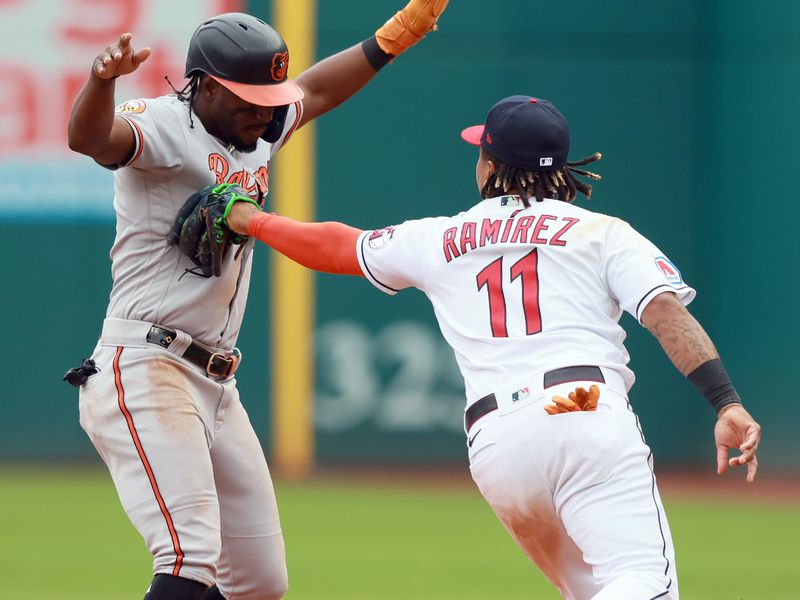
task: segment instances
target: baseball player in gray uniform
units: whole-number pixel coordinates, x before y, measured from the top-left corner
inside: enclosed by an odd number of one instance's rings
[[[667,256],[624,221],[572,205],[578,191],[590,196],[592,188],[575,176],[600,178],[578,167],[600,158],[599,153],[577,162],[567,162],[569,131],[566,120],[548,100],[514,95],[494,105],[484,124],[465,129],[461,137],[481,148],[475,172],[481,202],[454,216],[407,221],[397,226],[364,232],[338,223],[302,223],[263,212],[243,202],[235,203],[226,223],[235,231],[255,237],[311,269],[362,276],[389,295],[411,286],[422,290],[432,303],[442,333],[454,350],[466,386],[465,432],[472,476],[481,492],[514,539],[565,597],[571,600],[646,600],[679,598],[673,544],[652,467],[652,456],[627,398],[634,379],[623,342],[625,334],[618,322],[624,309],[656,336],[674,365],[695,384],[716,411],[717,470],[721,475],[729,466],[746,465],[748,482],[756,476],[760,427],[744,408],[709,337],[685,307],[696,295]],[[738,449],[742,454],[728,458],[729,449]]]
[[[191,37],[186,64],[187,86],[173,95],[129,101],[115,107],[115,80],[138,69],[151,53],[149,48],[135,50],[128,32],[94,58],[90,76],[74,102],[68,132],[70,148],[115,171],[116,238],[111,251],[113,283],[107,315],[94,355],[64,377],[80,387],[80,422],[110,471],[123,507],[154,557],[154,575],[146,600],[187,600],[192,599],[263,600],[281,598],[288,587],[284,545],[272,483],[262,449],[239,399],[234,376],[241,355],[235,347],[249,288],[253,241],[226,255],[221,276],[207,276],[166,240],[177,211],[192,193],[210,184],[236,183],[260,203],[268,191],[270,160],[298,128],[345,101],[372,79],[376,72],[434,28],[448,1],[412,0],[369,39],[313,66],[294,80],[288,79],[289,52],[280,35],[260,19],[241,13],[226,13],[203,22]]]

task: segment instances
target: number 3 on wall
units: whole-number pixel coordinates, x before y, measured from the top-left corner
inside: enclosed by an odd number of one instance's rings
[[[510,281],[521,278],[522,286],[522,302],[526,325],[526,334],[531,335],[541,332],[542,328],[539,301],[538,254],[537,249],[533,249],[510,267]],[[476,280],[479,292],[485,285],[488,291],[491,330],[493,337],[508,337],[507,322],[506,299],[502,285],[503,281],[503,257],[501,256],[489,264],[478,273]]]

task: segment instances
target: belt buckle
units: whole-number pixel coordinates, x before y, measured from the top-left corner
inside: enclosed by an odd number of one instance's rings
[[[228,378],[236,371],[241,355],[235,347],[232,353],[215,352],[210,357],[206,369],[208,375],[217,378]],[[217,368],[222,368],[222,371],[218,371]]]

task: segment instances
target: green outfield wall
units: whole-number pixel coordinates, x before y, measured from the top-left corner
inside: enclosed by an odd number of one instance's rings
[[[800,410],[794,399],[795,346],[800,334],[796,313],[798,243],[794,231],[800,208],[794,185],[800,86],[800,5],[786,0],[771,2],[769,11],[740,0],[554,3],[464,0],[452,3],[434,35],[384,69],[368,89],[317,123],[317,217],[371,229],[407,219],[458,212],[477,201],[474,177],[475,149],[460,142],[460,129],[479,122],[495,100],[521,92],[551,99],[571,122],[573,159],[601,150],[605,158],[594,166],[603,176],[586,208],[620,216],[650,238],[680,267],[685,280],[699,290],[691,309],[710,333],[749,408],[765,428],[761,461],[764,468],[800,468],[800,443],[794,431]],[[114,234],[113,218],[96,203],[113,194],[107,174],[92,176],[92,214],[81,214],[81,194],[70,196],[69,210],[60,210],[58,171],[37,172],[33,180],[49,179],[31,195],[17,181],[19,158],[9,150],[0,155],[0,180],[18,183],[0,186],[0,233],[9,258],[2,297],[5,377],[0,422],[0,459],[92,457],[94,452],[77,423],[77,394],[60,377],[91,352],[98,336],[111,283],[108,253]],[[422,293],[411,290],[389,298],[361,279],[317,276],[315,354],[315,438],[319,462],[389,462],[463,460],[463,383]],[[651,336],[628,315],[623,318],[637,382],[630,396],[658,462],[713,465],[713,411],[671,365]],[[240,342],[245,358],[238,375],[243,399],[268,452],[270,443],[269,396],[268,250],[257,251],[247,318]],[[318,2],[318,56],[324,56],[364,39],[389,15],[391,3]],[[87,175],[100,170],[80,162]],[[268,18],[259,2],[253,12]]]

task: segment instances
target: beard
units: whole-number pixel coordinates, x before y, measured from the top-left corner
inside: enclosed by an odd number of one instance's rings
[[[230,142],[236,150],[242,153],[250,153],[254,152],[257,148],[258,144],[258,139],[256,142],[249,144],[244,143],[241,139],[234,139]]]

